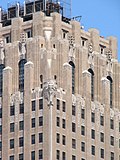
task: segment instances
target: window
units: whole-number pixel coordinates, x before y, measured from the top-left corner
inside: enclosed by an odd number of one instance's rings
[[[19,130],[24,130],[24,121],[19,121]]]
[[[66,104],[63,100],[62,105],[62,111],[65,112],[66,112]]]
[[[0,151],[2,151],[2,141],[0,141]]]
[[[11,34],[6,34],[8,35],[4,35],[5,41],[5,43],[11,43]]]
[[[14,123],[10,123],[10,132],[14,132]]]
[[[32,111],[35,111],[36,105],[36,103],[34,99],[32,102]]]
[[[13,105],[14,106],[10,106],[10,116],[16,115],[15,114],[15,106]]]
[[[27,59],[22,59],[21,61],[20,59],[19,66],[19,90],[22,91],[24,90],[24,66],[27,61],[25,60]]]
[[[114,120],[112,119],[110,119],[110,129],[114,129]]]
[[[0,134],[2,134],[2,125],[0,125]]]
[[[35,144],[35,134],[34,134],[32,135],[31,136],[31,144]]]
[[[24,145],[24,139],[25,138],[21,137],[19,139],[19,147],[23,147]]]
[[[113,90],[112,92],[113,88],[112,85],[113,87],[113,81],[111,77],[109,76],[107,76],[108,81],[109,79],[110,85],[110,106],[112,109],[112,104],[113,92],[112,94]]]
[[[24,113],[24,104],[23,103],[19,105],[19,113],[22,114]]]
[[[111,160],[114,160],[114,152],[111,152]]]
[[[69,32],[63,29],[62,30],[62,38],[65,39],[67,38],[68,33]]]
[[[110,143],[113,147],[114,145],[114,137],[112,136],[110,136]]]
[[[81,151],[84,152],[85,152],[85,143],[83,142],[81,142]]]
[[[100,118],[100,125],[103,126],[104,126],[104,116],[101,115]]]
[[[106,47],[102,45],[100,45],[100,53],[103,54],[104,54],[104,53]]]
[[[91,154],[94,155],[95,155],[95,146],[92,145],[91,148]]]
[[[74,139],[72,139],[72,148],[75,149],[76,149],[76,140]]]
[[[31,160],[35,160],[35,151],[32,151],[31,154]]]
[[[85,119],[85,109],[81,109],[81,118],[84,119]]]
[[[60,151],[58,149],[56,152],[56,159],[59,160],[60,160]]]
[[[62,152],[62,160],[66,160],[66,153],[64,152]]]
[[[13,149],[14,147],[14,139],[10,139],[10,149]]]
[[[23,153],[19,154],[19,160],[23,160],[24,158]]]
[[[43,99],[39,99],[39,108],[40,110],[43,109]]]
[[[60,117],[56,117],[56,126],[59,127],[60,127]]]
[[[2,118],[2,108],[0,108],[0,118]]]
[[[120,138],[119,140],[119,149],[120,147]]]
[[[27,38],[31,38],[32,36],[32,29],[31,28],[26,30],[25,31],[27,35]]]
[[[119,133],[120,131],[120,121],[119,123]]]
[[[87,40],[86,38],[81,37],[81,46],[84,47],[86,46]]]
[[[104,142],[104,133],[100,132],[100,141],[103,142]]]
[[[60,110],[60,100],[57,99],[57,110]]]
[[[84,137],[85,133],[85,126],[81,126],[81,135],[83,135]]]
[[[65,145],[66,145],[66,138],[63,134],[62,139],[62,144]]]
[[[90,72],[91,76],[91,101],[94,101],[94,73],[92,69],[91,68],[87,70]]]
[[[100,152],[101,156],[101,158],[104,158],[104,149],[101,148]]]
[[[95,130],[92,129],[91,132],[91,138],[94,139],[95,139]]]
[[[43,133],[39,133],[39,143],[42,143],[43,141]]]
[[[73,62],[71,61],[68,63],[71,65],[72,69],[72,94],[74,94],[75,90],[75,66]]]
[[[66,120],[64,119],[62,119],[62,128],[65,129],[66,127]]]
[[[73,104],[72,106],[72,115],[75,116],[76,114],[76,108]]]
[[[43,159],[43,150],[41,148],[39,151],[39,160]]]
[[[72,132],[76,132],[76,124],[72,122]]]
[[[56,135],[56,142],[59,143],[60,143],[60,134],[58,132]]]
[[[39,118],[39,126],[43,126],[43,116],[42,116],[40,117]]]
[[[91,114],[91,122],[95,123],[95,113],[93,111]]]
[[[9,158],[9,160],[14,160],[14,155],[11,155]]]
[[[32,128],[35,128],[35,118],[32,118],[31,122],[32,124]]]
[[[5,65],[4,64],[0,64],[0,98],[2,96],[3,86],[3,70],[5,67]]]
[[[72,155],[72,160],[76,160],[76,156],[74,155]]]

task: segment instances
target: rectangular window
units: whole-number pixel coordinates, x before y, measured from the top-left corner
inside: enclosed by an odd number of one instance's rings
[[[31,160],[35,160],[35,151],[32,151],[31,154]]]
[[[32,111],[35,111],[36,107],[36,101],[34,99],[32,102]]]
[[[10,139],[10,149],[13,149],[14,147],[14,139]]]
[[[31,38],[32,36],[32,29],[30,28],[25,30],[27,37],[27,38]]]
[[[100,118],[100,125],[103,126],[104,126],[104,116],[101,115]]]
[[[14,155],[11,155],[9,158],[9,160],[14,160]]]
[[[93,111],[91,114],[91,122],[95,123],[95,113]]]
[[[87,45],[87,39],[83,37],[81,37],[81,46],[84,47]]]
[[[22,114],[24,113],[24,104],[23,103],[19,105],[19,113]]]
[[[10,116],[16,115],[15,114],[15,106],[13,105],[14,106],[10,106]]]
[[[81,142],[81,151],[84,152],[85,152],[85,143],[83,142]]]
[[[43,99],[39,99],[39,109],[42,110],[43,108]]]
[[[95,146],[92,145],[91,148],[91,154],[94,155],[95,155]]]
[[[114,152],[111,152],[111,160],[114,160]]]
[[[119,149],[120,147],[120,138],[119,140]]]
[[[40,117],[39,118],[39,126],[43,126],[43,116],[42,116]]]
[[[43,133],[39,133],[39,143],[43,143]]]
[[[114,129],[114,120],[112,119],[110,119],[110,129]]]
[[[65,112],[66,112],[66,104],[63,100],[62,105],[62,111]]]
[[[59,127],[60,127],[60,117],[56,117],[56,126]]]
[[[64,119],[62,119],[62,128],[65,129],[66,127],[66,120]]]
[[[21,137],[19,139],[19,147],[23,147],[24,145],[24,139],[25,138]]]
[[[74,155],[72,155],[72,160],[76,160],[76,156]]]
[[[33,129],[34,127],[35,129],[35,118],[32,118],[31,121],[32,125],[31,123]]]
[[[112,136],[110,136],[110,143],[113,147],[114,145],[114,137]]]
[[[56,159],[59,160],[60,160],[60,151],[58,149],[56,152]]]
[[[85,109],[81,109],[81,118],[84,119],[85,119]]]
[[[104,133],[100,132],[100,141],[103,142],[104,142]]]
[[[0,134],[2,134],[2,125],[0,125]]]
[[[62,160],[66,160],[66,153],[64,152],[62,152]]]
[[[10,123],[10,132],[14,132],[14,123]]]
[[[72,122],[72,132],[76,132],[76,124]]]
[[[57,110],[60,110],[60,100],[57,99]]]
[[[2,118],[2,108],[0,108],[0,118]]]
[[[31,144],[35,144],[35,134],[34,134],[32,135],[31,136]]]
[[[19,160],[24,160],[24,157],[22,152],[20,155],[19,153]]]
[[[5,36],[4,34],[5,42],[6,43],[11,43],[11,34],[6,34]]]
[[[72,115],[75,116],[76,116],[76,108],[73,104],[72,106]]]
[[[2,151],[2,141],[0,141],[0,151]]]
[[[58,132],[56,135],[56,143],[60,143],[60,134]]]
[[[94,139],[95,139],[95,130],[92,129],[91,132],[91,138]]]
[[[74,139],[72,139],[72,148],[75,149],[76,149],[76,140]]]
[[[63,134],[62,139],[62,144],[65,145],[66,145],[66,138]]]
[[[24,130],[24,121],[19,121],[19,130]]]
[[[81,135],[85,136],[85,126],[81,126]]]
[[[101,158],[104,158],[104,149],[101,148],[100,152],[101,156]]]
[[[119,133],[120,131],[120,121],[119,123]]]
[[[39,160],[43,159],[43,150],[41,148],[39,151]]]

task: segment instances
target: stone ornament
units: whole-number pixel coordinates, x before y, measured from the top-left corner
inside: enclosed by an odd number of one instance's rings
[[[94,111],[95,111],[95,105],[92,101],[91,106],[91,110]]]
[[[112,109],[110,109],[110,117],[113,118],[114,116],[114,110]]]
[[[88,48],[88,62],[92,68],[93,65],[94,67],[94,58],[93,45],[92,43],[89,43]]]
[[[68,35],[69,47],[69,56],[68,54],[69,58],[68,61],[73,61],[74,63],[75,59],[75,40],[74,36],[70,35]]]
[[[48,81],[43,83],[45,84],[42,86],[44,86],[43,90],[43,94],[44,98],[48,101],[48,106],[50,106],[48,107],[53,106],[53,98],[56,94],[57,90],[57,85],[55,80],[48,80]]]
[[[72,103],[75,107],[76,105],[76,96],[72,94]]]
[[[19,49],[21,55],[25,55],[26,53],[26,38],[27,40],[26,36],[26,32],[25,34],[24,32],[20,34],[20,38]]]
[[[106,55],[107,61],[106,62],[108,74],[109,73],[113,72],[112,71],[112,54],[111,50],[106,50]]]
[[[5,53],[4,44],[4,40],[2,39],[0,39],[0,59],[3,61],[5,57]]]

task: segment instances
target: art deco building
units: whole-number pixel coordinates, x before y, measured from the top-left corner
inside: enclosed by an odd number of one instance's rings
[[[63,17],[60,11],[62,8],[58,3],[48,2],[47,6],[51,5],[46,12],[42,12],[40,8],[35,6],[35,13],[31,12],[30,3],[25,4],[24,12],[18,5],[16,10],[13,6],[9,8],[7,16],[1,10],[0,15],[0,72],[0,156],[0,160],[87,160],[120,160],[120,73],[120,65],[117,59],[117,41],[115,37],[109,37],[106,39],[100,35],[98,30],[93,28],[86,31],[82,29],[79,22],[68,18]],[[42,2],[38,0],[36,3]]]

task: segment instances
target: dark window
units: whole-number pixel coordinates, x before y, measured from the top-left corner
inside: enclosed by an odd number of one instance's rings
[[[43,133],[39,133],[39,143],[42,143],[43,141]]]
[[[104,158],[104,149],[101,149],[100,152],[101,152],[100,155],[101,153],[101,158]]]
[[[64,119],[62,119],[62,128],[64,128],[65,130],[66,126],[66,120]]]
[[[24,157],[22,152],[20,155],[19,153],[19,160],[24,160]]]
[[[93,102],[94,98],[94,73],[92,69],[88,69],[88,70],[91,74],[91,99]]]
[[[39,151],[39,160],[43,159],[43,150],[41,148]]]
[[[85,133],[85,126],[81,126],[81,135],[83,135],[84,137]]]
[[[62,152],[62,160],[66,160],[66,153],[64,152]]]
[[[43,99],[39,99],[39,108],[40,110],[43,109]]]
[[[27,38],[31,38],[32,36],[32,29],[31,28],[24,31],[27,33]]]
[[[119,149],[120,147],[120,138],[119,140]]]
[[[104,126],[104,116],[101,115],[100,118],[100,125]]]
[[[111,160],[114,160],[114,152],[111,152]]]
[[[72,132],[76,132],[76,124],[72,122]]]
[[[35,128],[35,118],[32,118],[31,122],[32,124],[32,128]]]
[[[22,59],[19,63],[19,90],[22,91],[24,90],[24,66],[27,61],[26,59]]]
[[[40,117],[39,118],[39,126],[43,126],[43,116],[42,116]]]
[[[9,158],[9,160],[14,160],[14,155],[11,155]]]
[[[31,135],[31,144],[35,144],[35,134],[33,135]]]
[[[62,139],[62,144],[65,145],[66,145],[66,138],[63,134]]]
[[[119,133],[120,131],[120,121],[119,123]]]
[[[56,117],[56,123],[57,127],[60,127],[60,117]]]
[[[72,155],[72,160],[76,160],[76,156],[74,155]]]
[[[10,139],[10,149],[13,149],[14,147],[14,139]]]
[[[76,114],[76,108],[73,104],[72,106],[72,115],[75,116]]]
[[[113,84],[113,81],[111,77],[109,76],[107,76],[108,81],[109,79],[110,85],[110,106],[112,109],[112,104],[113,92],[112,94],[113,90],[112,92],[113,88],[112,90],[113,86],[112,88]]]
[[[60,143],[60,134],[58,132],[56,135],[56,142],[59,143]]]
[[[95,113],[92,112],[91,115],[91,122],[95,123]]]
[[[35,160],[35,151],[32,151],[31,154],[31,160]]]
[[[73,62],[71,61],[68,63],[71,65],[72,69],[72,94],[74,94],[75,90],[75,66]]]
[[[5,43],[11,43],[11,35],[9,34],[7,35],[5,35]]]
[[[14,106],[10,106],[10,116],[16,115],[15,114],[15,106],[13,105]]]
[[[114,145],[114,137],[112,136],[110,136],[110,143],[113,147]]]
[[[19,139],[19,147],[23,147],[24,145],[24,139],[25,138],[21,137]]]
[[[3,86],[3,70],[5,67],[5,65],[4,64],[0,64],[0,98],[2,96]]]
[[[76,149],[76,140],[74,139],[72,139],[72,148],[75,149]]]
[[[34,101],[36,100],[32,101],[32,111],[35,111],[36,107],[36,101]]]
[[[94,155],[95,155],[95,146],[92,145],[91,148],[91,154]]]
[[[100,141],[103,142],[104,142],[104,133],[100,132]]]
[[[19,130],[24,130],[24,121],[19,121]]]
[[[57,110],[60,110],[60,100],[57,99]]]
[[[91,138],[94,139],[95,139],[95,130],[92,129],[91,132]]]
[[[66,112],[66,104],[63,100],[62,105],[62,111],[65,112]]]
[[[2,142],[0,140],[0,151],[2,151]]]
[[[81,158],[81,160],[86,160],[83,158]]]
[[[0,125],[0,134],[2,134],[2,125]]]
[[[10,123],[10,132],[14,132],[14,123]]]
[[[19,105],[19,113],[22,114],[24,113],[24,104],[23,103]]]
[[[81,118],[84,119],[85,119],[85,109],[81,109]]]
[[[2,108],[0,108],[0,118],[2,118]]]
[[[56,152],[56,159],[59,160],[60,160],[60,151],[58,149]]]
[[[114,120],[112,119],[110,119],[110,129],[114,129]]]
[[[83,142],[81,142],[81,151],[84,152],[85,152],[85,143]]]

